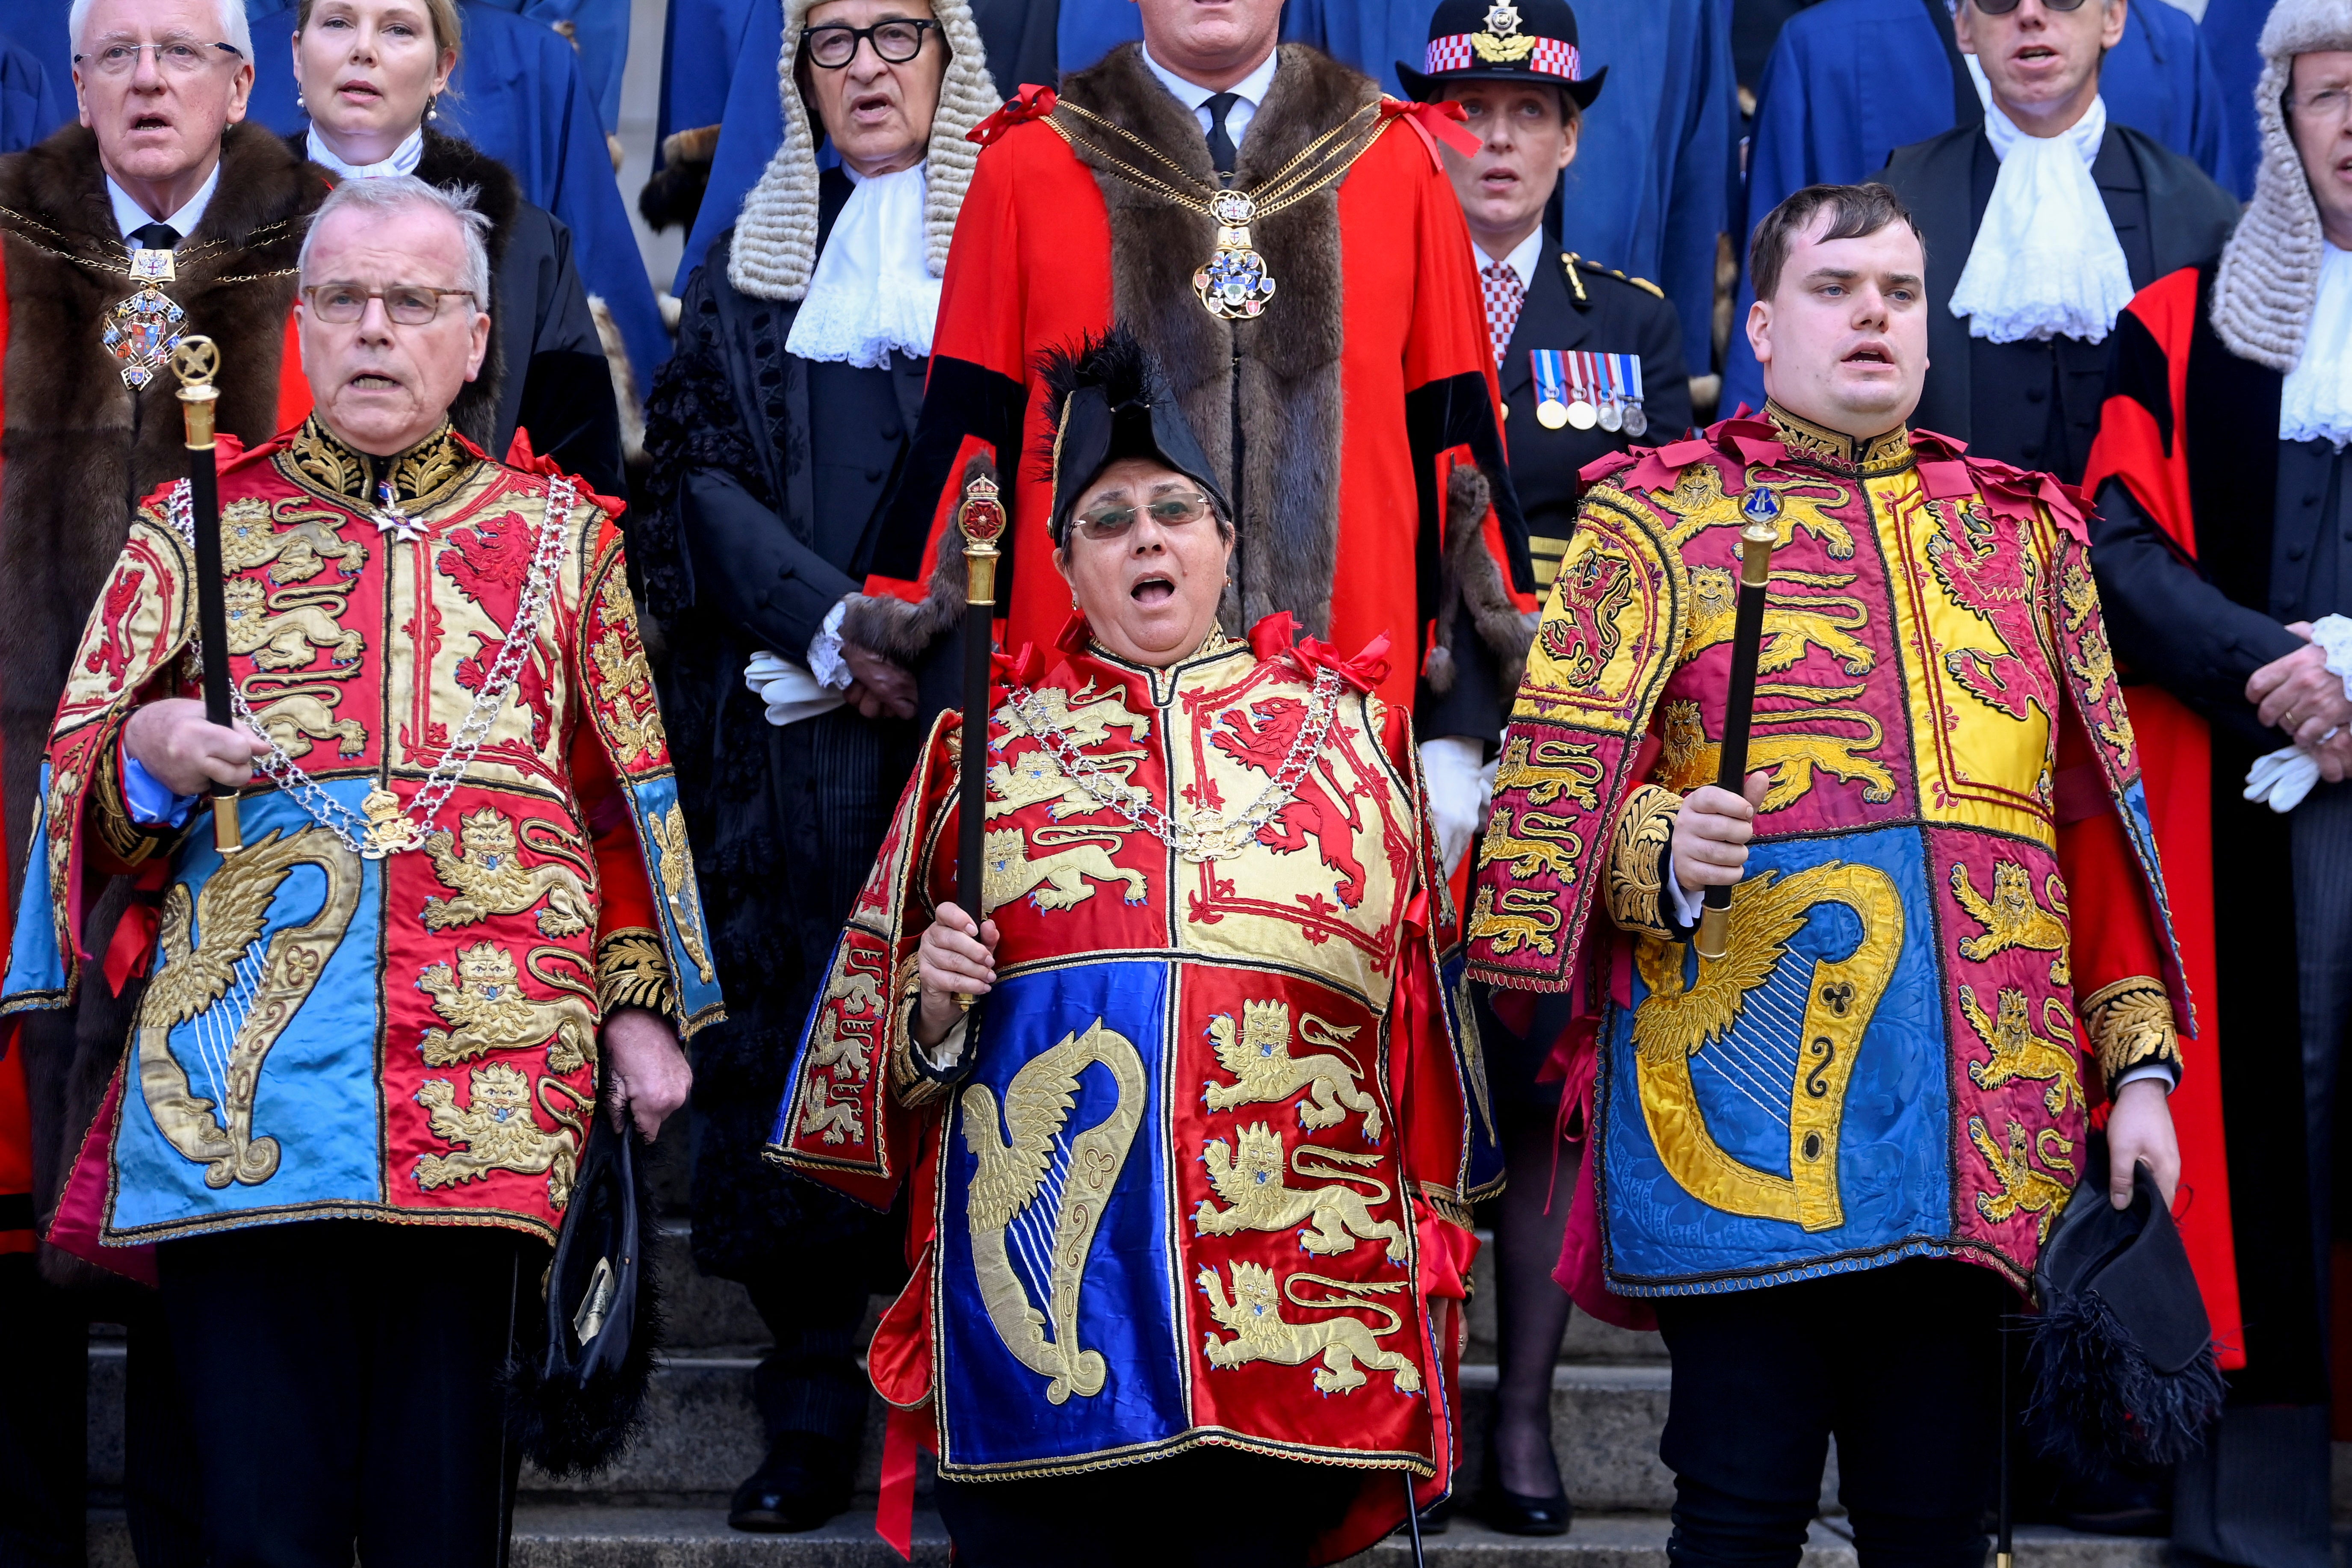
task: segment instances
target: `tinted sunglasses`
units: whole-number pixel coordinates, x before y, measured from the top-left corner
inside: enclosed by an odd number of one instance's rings
[[[2021,0],[1966,0],[1982,14],[1996,16],[2006,15],[2016,10]],[[2043,8],[2056,12],[2072,12],[2081,8],[2085,0],[2042,0]]]

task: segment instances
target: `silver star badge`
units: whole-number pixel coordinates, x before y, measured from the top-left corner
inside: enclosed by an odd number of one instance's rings
[[[391,486],[387,483],[379,487],[379,504],[371,517],[380,534],[394,533],[401,542],[415,542],[421,539],[424,527],[422,520],[407,514],[400,509]]]

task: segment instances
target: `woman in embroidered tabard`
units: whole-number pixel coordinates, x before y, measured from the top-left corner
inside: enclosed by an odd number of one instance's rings
[[[518,430],[527,431],[532,447],[606,496],[627,494],[618,407],[589,299],[572,258],[571,232],[546,210],[523,200],[517,178],[503,163],[429,126],[460,56],[460,16],[456,0],[299,0],[291,58],[309,128],[289,141],[336,180],[409,173],[441,187],[474,186],[477,207],[492,220],[488,245],[493,267],[492,335],[481,372],[461,393],[450,414],[458,431],[493,456],[505,455]]]
[[[1054,554],[1076,609],[1056,647],[1003,659],[991,737],[982,925],[954,904],[959,739],[955,714],[940,720],[835,953],[781,1109],[771,1155],[789,1168],[884,1207],[909,1177],[914,1279],[882,1320],[868,1360],[898,1447],[920,1440],[940,1457],[940,1508],[966,1564],[1097,1563],[1101,1541],[1145,1518],[1180,1534],[1168,1562],[1301,1563],[1345,1558],[1442,1493],[1454,1469],[1468,1205],[1500,1181],[1476,1045],[1457,1017],[1456,934],[1403,712],[1377,698],[1386,639],[1349,660],[1274,615],[1234,643],[1214,623],[1234,540],[1227,503],[1155,363],[1122,328],[1103,340],[1049,360]],[[1216,1501],[1172,1523],[1171,1487]]]

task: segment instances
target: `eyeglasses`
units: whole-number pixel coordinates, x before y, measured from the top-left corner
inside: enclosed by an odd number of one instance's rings
[[[823,25],[807,29],[804,37],[811,62],[828,70],[846,68],[856,57],[860,40],[869,40],[877,58],[889,64],[911,62],[921,50],[924,33],[940,25],[933,20],[890,20],[862,28],[840,25]]]
[[[156,43],[113,43],[90,55],[77,54],[72,57],[75,65],[89,64],[100,76],[118,77],[134,72],[142,51],[153,50],[159,68],[184,76],[194,74],[214,62],[217,57],[208,51],[206,46],[188,39]],[[242,61],[243,54],[231,44],[217,41],[208,47]]]
[[[1171,530],[1198,522],[1211,514],[1210,503],[1205,496],[1195,493],[1158,497],[1142,509],[1160,528]],[[1092,542],[1109,542],[1125,538],[1137,521],[1139,509],[1132,506],[1116,506],[1083,515],[1076,520],[1076,532]]]
[[[2290,95],[2287,100],[2289,110],[2299,118],[2315,121],[2342,120],[2352,106],[2352,89],[2337,87],[2322,89],[2308,96]]]
[[[364,289],[353,284],[328,283],[307,286],[299,291],[316,318],[329,324],[352,324],[362,319],[369,300],[382,300],[390,321],[403,326],[420,326],[431,323],[440,312],[443,298],[455,296],[476,300],[471,289],[394,284],[379,290]]]
[[[2007,15],[2016,10],[2021,0],[1969,0],[1980,13],[1996,16]],[[2072,12],[2080,8],[2085,0],[2041,0],[2045,9],[2055,12]]]

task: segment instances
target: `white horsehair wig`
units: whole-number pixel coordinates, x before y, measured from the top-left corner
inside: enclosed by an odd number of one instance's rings
[[[467,186],[443,189],[412,174],[346,179],[330,194],[311,216],[297,261],[300,282],[309,286],[313,247],[328,218],[341,211],[353,210],[382,216],[423,207],[440,211],[455,220],[463,237],[465,286],[473,293],[475,315],[489,308],[491,279],[486,239],[491,226],[488,217],[476,208],[477,187]]]
[[[215,0],[224,41],[233,46],[246,62],[252,63],[254,52],[245,0]],[[78,57],[82,51],[82,32],[94,0],[72,0],[68,15],[68,37],[72,49]]]
[[[740,208],[730,249],[729,280],[746,296],[794,302],[804,298],[815,265],[819,226],[819,173],[815,161],[815,136],[795,72],[808,12],[822,0],[785,0],[778,75],[785,133],[782,143]],[[932,0],[932,13],[950,53],[928,142],[926,157],[925,262],[931,277],[943,276],[950,239],[980,149],[965,138],[971,130],[999,107],[1001,101],[987,68],[983,46],[968,0]]]

